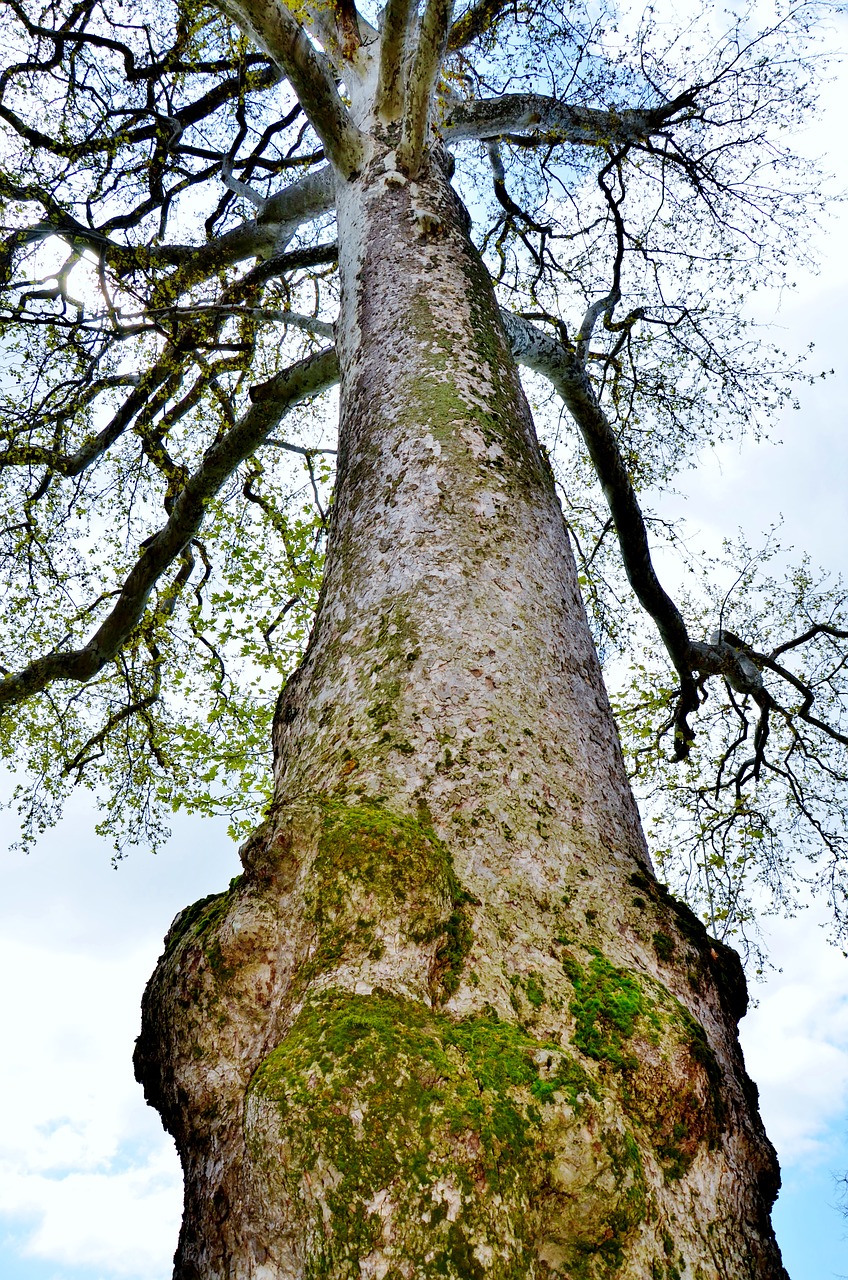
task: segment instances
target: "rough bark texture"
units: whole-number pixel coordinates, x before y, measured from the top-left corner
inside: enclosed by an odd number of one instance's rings
[[[630,792],[551,477],[539,450],[487,276],[467,236],[465,214],[435,158],[413,183],[398,171],[392,151],[377,148],[361,174],[337,185],[342,306],[338,337],[342,400],[338,490],[325,584],[307,657],[280,697],[275,734],[277,793],[271,816],[242,850],[245,872],[227,892],[194,905],[177,917],[145,997],[137,1072],[177,1143],[186,1172],[186,1210],[174,1274],[184,1280],[246,1280],[567,1277],[571,1280],[786,1280],[768,1218],[779,1176],[735,1034],[747,998],[739,962],[655,882]]]

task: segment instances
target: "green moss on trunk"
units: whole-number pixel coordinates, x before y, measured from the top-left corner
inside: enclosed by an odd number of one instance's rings
[[[311,959],[298,976],[303,984],[347,958],[370,951],[374,958],[381,930],[395,925],[412,944],[435,943],[431,993],[436,1000],[446,999],[458,989],[465,961],[474,941],[469,915],[476,900],[460,886],[448,847],[436,835],[428,821],[392,812],[376,800],[352,805],[326,800],[320,802],[321,829],[306,898],[306,915],[316,928],[317,940]]]
[[[306,1004],[283,1043],[265,1059],[250,1083],[247,1128],[252,1158],[298,1207],[304,1221],[310,1223],[307,1277],[358,1277],[361,1262],[379,1249],[386,1260],[417,1257],[416,1280],[442,1276],[460,1280],[496,1274],[504,1280],[523,1280],[535,1266],[529,1246],[547,1209],[566,1201],[576,1217],[590,1203],[592,1211],[569,1248],[576,1275],[611,1276],[622,1259],[626,1238],[646,1213],[644,1177],[634,1137],[600,1124],[595,1083],[570,1053],[493,1017],[453,1019],[382,991],[363,996],[331,990]],[[588,1153],[589,1183],[563,1193],[553,1167],[562,1125],[568,1124]]]

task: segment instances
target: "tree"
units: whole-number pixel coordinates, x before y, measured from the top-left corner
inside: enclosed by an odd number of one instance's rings
[[[654,770],[669,738],[708,853],[700,866],[714,926],[745,923],[744,874],[761,844],[775,851],[774,779],[821,840],[837,917],[843,889],[838,797],[808,778],[844,782],[842,596],[796,574],[781,634],[774,634],[775,583],[759,599],[769,624],[755,630],[751,604],[718,607],[702,640],[655,574],[638,490],[671,474],[707,437],[746,423],[790,394],[793,371],[749,342],[738,298],[781,273],[798,249],[797,199],[808,181],[774,139],[807,111],[804,8],[757,32],[745,18],[686,40],[650,19],[616,36],[610,15],[484,0],[455,14],[443,0],[361,14],[350,3],[134,9],[90,3],[33,11],[11,0],[12,60],[3,77],[6,343],[10,358],[4,430],[7,671],[0,684],[6,748],[26,751],[36,783],[24,796],[25,822],[47,822],[68,784],[99,769],[131,839],[154,828],[161,805],[220,806],[235,774],[234,820],[249,822],[274,674],[287,677],[273,715],[274,781],[264,821],[243,844],[244,876],[176,918],[146,997],[136,1070],[181,1151],[187,1202],[176,1276],[785,1276],[767,1218],[778,1176],[735,1036],[747,996],[739,959],[654,878],[579,590],[584,585],[598,638],[627,645],[609,542],[662,641],[673,678],[643,680],[620,720]],[[569,413],[586,450],[560,507],[552,456],[538,442],[515,362],[545,376]],[[298,406],[340,382],[338,455],[331,501],[327,446]],[[696,759],[694,725],[711,686],[724,690],[721,714]],[[301,460],[312,501],[307,507],[285,459]],[[588,467],[609,506],[599,517]]]

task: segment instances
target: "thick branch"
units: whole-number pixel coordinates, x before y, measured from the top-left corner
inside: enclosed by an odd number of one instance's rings
[[[403,115],[401,144],[398,151],[399,164],[405,171],[414,176],[420,164],[427,138],[433,94],[444,56],[454,0],[428,0],[421,20],[417,46],[407,81]]]
[[[604,110],[570,105],[540,95],[524,94],[456,103],[446,114],[440,130],[446,141],[478,140],[531,130],[544,136],[546,142],[559,141],[585,145],[618,145],[640,142],[667,126],[677,114],[691,105],[691,98],[685,94],[665,105],[649,110]]]
[[[496,19],[502,12],[513,4],[513,0],[478,0],[477,4],[472,5],[453,25],[449,34],[447,49],[449,53],[457,52],[490,29]]]
[[[360,168],[363,152],[363,140],[340,97],[327,64],[314,48],[301,25],[280,0],[223,0],[220,7],[281,66],[295,91],[302,107],[323,144],[328,158],[336,170],[346,177],[350,177]]]
[[[123,245],[92,228],[85,227],[45,195],[32,190],[23,197],[16,191],[13,198],[27,198],[47,205],[48,218],[13,234],[0,252],[0,265],[10,272],[15,251],[58,234],[73,250],[93,250],[121,278],[136,271],[161,266],[175,266],[177,270],[156,285],[156,300],[172,299],[223,268],[252,257],[281,257],[281,251],[300,227],[330,211],[335,201],[334,174],[329,164],[308,173],[264,201],[254,220],[247,221],[204,244]],[[3,181],[0,177],[0,194],[4,194]]]
[[[287,270],[312,266],[335,260],[335,251],[328,259],[325,244],[288,253],[282,252],[300,227],[333,209],[335,197],[333,171],[328,164],[267,199],[256,218],[204,245],[180,247],[185,256],[177,270],[157,285],[154,296],[155,305],[166,304],[226,266],[256,256],[266,259],[244,278],[251,284],[266,280]]]
[[[654,569],[644,519],[614,432],[595,395],[583,365],[576,353],[514,314],[500,312],[517,361],[547,377],[559,393],[579,429],[601,485],[613,520],[626,575],[639,601],[655,623],[680,680],[680,696],[675,715],[675,756],[686,758],[695,737],[687,719],[700,705],[694,673],[709,656],[715,670],[730,675],[736,686],[750,689],[751,684],[737,651],[727,644],[693,644],[680,611],[661,585]],[[762,683],[758,676],[756,697],[762,693]]]
[[[414,9],[413,0],[388,0],[383,16],[380,44],[380,58],[377,88],[374,103],[374,110],[377,118],[387,123],[400,119],[403,111],[404,91],[404,62],[407,38]]]
[[[688,719],[700,704],[695,676],[723,675],[731,689],[751,697],[760,712],[754,745],[753,776],[758,776],[769,731],[769,713],[774,711],[791,720],[794,714],[843,745],[848,739],[833,727],[810,714],[815,691],[774,659],[775,655],[823,632],[843,639],[847,633],[828,624],[816,624],[803,635],[767,655],[756,652],[730,632],[719,630],[708,642],[692,641],[680,611],[661,585],[653,566],[644,518],[612,428],[598,402],[578,354],[513,313],[500,312],[516,360],[547,377],[558,391],[579,429],[600,482],[612,516],[627,577],[639,601],[655,623],[680,679],[680,694],[674,716],[676,758],[686,758],[694,738]],[[767,690],[759,668],[768,667],[805,697],[796,714],[786,711]]]
[[[769,658],[772,662],[783,653],[800,646],[819,635],[827,635],[835,639],[848,639],[848,631],[836,627],[828,623],[815,623],[799,635],[781,644],[771,651]]]
[[[334,0],[333,9],[339,40],[340,51],[343,59],[350,62],[354,59],[361,44],[361,34],[359,24],[359,17],[354,0]]]
[[[604,492],[616,529],[628,578],[642,605],[656,621],[664,642],[679,674],[691,676],[689,657],[690,640],[682,616],[657,579],[652,563],[646,528],[639,504],[611,426],[597,400],[585,370],[575,354],[556,340],[514,314],[501,311],[516,360],[541,373],[553,383],[579,429]]]
[[[335,200],[335,183],[332,167],[326,165],[307,174],[299,180],[265,200],[257,216],[258,223],[263,227],[270,224],[275,225],[280,239],[285,234],[292,234],[301,225],[318,217],[332,208]]]
[[[252,406],[223,438],[211,447],[174,502],[168,521],[148,542],[126,579],[112,610],[89,641],[81,649],[47,654],[0,682],[0,706],[15,705],[61,678],[87,682],[115,657],[141,619],[153,587],[195,535],[202,524],[207,504],[240,464],[254,452],[293,405],[328,388],[339,377],[335,350],[329,347],[283,371],[254,391]]]

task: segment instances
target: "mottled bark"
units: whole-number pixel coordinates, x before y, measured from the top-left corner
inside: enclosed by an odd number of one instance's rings
[[[137,1072],[177,1143],[186,1173],[186,1210],[174,1275],[185,1279],[280,1280],[297,1277],[480,1278],[786,1280],[767,1216],[779,1179],[735,1034],[747,998],[739,962],[655,882],[628,784],[551,476],[539,449],[487,275],[467,236],[465,215],[436,157],[410,182],[388,149],[377,147],[357,177],[337,183],[342,307],[337,338],[342,394],[338,489],[326,576],[309,652],[281,695],[275,726],[276,794],[269,818],[242,850],[245,873],[228,891],[179,915],[145,997]]]

